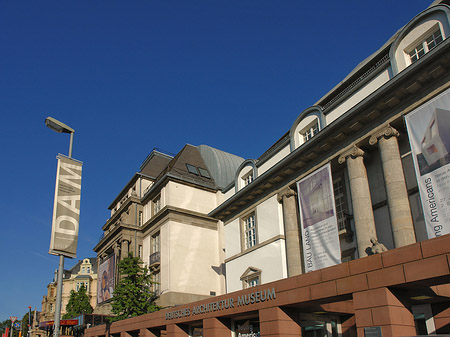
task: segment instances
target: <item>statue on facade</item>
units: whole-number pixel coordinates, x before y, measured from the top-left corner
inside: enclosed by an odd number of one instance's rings
[[[383,243],[379,243],[377,239],[372,237],[370,240],[372,244],[371,250],[372,254],[378,254],[384,252],[388,250]]]

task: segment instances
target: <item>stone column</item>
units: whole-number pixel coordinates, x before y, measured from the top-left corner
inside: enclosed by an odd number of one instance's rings
[[[290,188],[287,187],[278,193],[278,202],[282,202],[284,225],[286,241],[286,255],[287,261],[288,277],[302,274],[302,251],[300,245],[300,238],[297,208],[297,203],[296,192]]]
[[[346,161],[349,176],[353,210],[354,215],[355,227],[357,241],[359,257],[363,257],[368,255],[366,251],[367,248],[372,246],[370,239],[377,237],[369,186],[367,172],[363,160],[364,151],[354,145],[353,147],[342,153],[338,159],[340,165]]]
[[[416,335],[413,315],[410,307],[405,307],[405,301],[401,301],[387,288],[377,288],[370,290],[359,292],[353,294],[353,299],[357,331],[358,336],[365,336],[365,328],[381,327],[382,336],[412,336]]]
[[[207,318],[203,320],[203,336],[206,337],[227,337],[231,336],[231,332],[230,328],[219,319],[214,317],[210,317],[212,318]]]
[[[174,323],[175,324],[170,324],[166,325],[166,336],[169,337],[189,337],[188,331],[179,325]]]
[[[413,223],[408,196],[397,139],[399,132],[388,124],[386,127],[372,135],[369,140],[370,145],[374,145],[378,142],[380,150],[388,203],[395,246],[399,247],[415,243],[416,241]]]
[[[126,239],[122,239],[121,242],[121,260],[127,257],[128,257],[129,247],[130,241],[132,240]]]
[[[279,307],[268,308],[259,310],[260,330],[261,336],[272,337],[280,337],[297,336],[301,336],[301,326],[296,322],[294,318],[290,316],[287,312]]]
[[[158,337],[161,335],[156,333],[146,328],[141,328],[139,331],[139,337]]]

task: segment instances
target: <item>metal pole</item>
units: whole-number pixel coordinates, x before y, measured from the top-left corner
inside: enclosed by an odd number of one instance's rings
[[[57,288],[56,301],[54,321],[54,326],[53,337],[59,337],[60,333],[60,327],[62,296],[63,281],[64,261],[64,257],[61,253],[59,256],[59,265],[57,279]],[[68,157],[72,159],[73,136],[75,132],[71,132],[70,134],[69,153]]]
[[[60,323],[61,313],[62,291],[63,276],[64,264],[64,257],[63,255],[59,255],[59,265],[57,279],[57,290],[55,307],[54,326],[53,336],[55,337],[59,337],[60,333]]]
[[[74,132],[71,132],[70,135],[69,153],[69,158],[72,158],[72,150],[73,144]]]
[[[27,307],[29,308],[29,317],[28,332],[28,337],[31,337],[31,306]]]

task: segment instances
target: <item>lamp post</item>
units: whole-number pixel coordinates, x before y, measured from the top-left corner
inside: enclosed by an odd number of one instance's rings
[[[62,291],[63,274],[64,266],[64,255],[59,253],[59,264],[57,278],[57,288],[55,308],[54,324],[53,337],[59,337],[60,323],[61,313]],[[71,128],[65,124],[51,117],[47,117],[45,121],[46,126],[58,133],[70,133],[69,153],[68,157],[71,158],[72,156],[73,136],[75,131]]]
[[[27,307],[29,308],[29,315],[28,330],[28,337],[31,337],[31,306]]]

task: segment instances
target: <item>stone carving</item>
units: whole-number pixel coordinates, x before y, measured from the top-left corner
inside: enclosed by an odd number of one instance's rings
[[[372,254],[378,254],[384,252],[389,250],[383,245],[385,244],[379,243],[377,239],[372,237],[370,240],[372,244],[371,250]]]
[[[370,145],[375,145],[378,141],[378,139],[382,137],[389,138],[395,136],[393,137],[397,137],[399,136],[399,132],[394,128],[388,124],[384,127],[376,132],[370,137],[369,142]]]
[[[338,159],[339,164],[343,164],[346,161],[347,157],[354,157],[362,156],[364,155],[364,151],[359,148],[355,145],[354,145],[348,149],[341,154]]]

